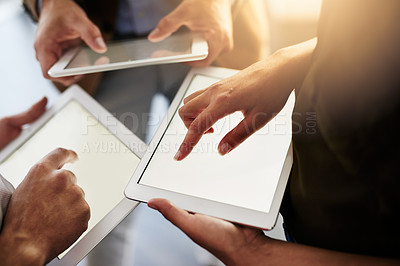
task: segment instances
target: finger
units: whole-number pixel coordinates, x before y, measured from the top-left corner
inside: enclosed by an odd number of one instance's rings
[[[78,158],[77,154],[74,151],[67,149],[62,148],[58,148],[51,152],[42,159],[42,162],[48,163],[51,167],[53,167],[57,169],[61,169],[66,163],[71,163],[77,160]]]
[[[220,44],[215,44],[213,40],[207,39],[208,47],[208,55],[205,59],[201,60],[194,61],[185,63],[187,65],[193,67],[202,67],[209,66],[216,58],[220,53],[221,51]]]
[[[204,110],[197,118],[193,120],[183,141],[174,157],[175,160],[179,161],[183,159],[190,154],[190,153],[201,138],[219,119],[226,115],[223,108],[219,108],[213,109],[209,108]]]
[[[75,76],[71,76],[59,78],[51,78],[52,81],[60,83],[66,87],[68,87],[75,83],[76,83],[81,80],[84,76],[85,75],[77,75]]]
[[[180,118],[184,121],[185,125],[187,121],[190,121],[190,123],[202,112],[208,107],[210,102],[209,97],[208,98],[206,94],[202,95],[198,95],[198,97],[194,97],[180,108],[179,109],[178,111]]]
[[[103,53],[107,51],[107,47],[102,36],[100,31],[98,27],[92,23],[89,19],[86,19],[79,23],[77,27],[77,31],[79,32],[82,39],[92,50],[98,53]]]
[[[238,146],[255,132],[264,126],[270,120],[272,116],[264,113],[257,113],[250,115],[246,116],[236,127],[226,134],[219,144],[218,150],[221,155],[224,155],[228,153]]]
[[[157,26],[156,27],[148,36],[148,40],[152,42],[158,42],[163,40],[179,29],[183,24],[184,26],[184,21],[182,20],[182,16],[179,16],[179,12],[173,11],[168,15],[161,19]]]
[[[42,72],[42,75],[47,79],[51,79],[51,78],[48,73],[49,69],[55,64],[59,57],[59,53],[50,49],[48,49],[44,46],[42,46],[39,45],[34,47],[41,47],[36,49],[36,57],[40,64]]]
[[[199,90],[195,92],[184,98],[184,101],[183,99],[184,104],[188,103],[190,101],[200,95],[204,92],[206,91],[206,89],[202,89],[200,90]]]
[[[148,202],[148,206],[153,209],[157,210],[168,220],[173,224],[179,228],[194,241],[201,245],[204,244],[210,244],[209,241],[210,235],[204,234],[204,232],[208,232],[211,230],[217,230],[221,228],[233,227],[234,225],[223,220],[208,216],[200,214],[191,214],[184,210],[175,206],[167,200],[163,199],[153,199]]]
[[[47,103],[47,99],[48,98],[44,97],[32,106],[26,111],[22,113],[12,116],[10,116],[8,121],[11,125],[16,127],[20,127],[26,124],[31,123],[37,120],[44,112],[46,108]]]
[[[167,200],[163,199],[153,199],[148,202],[149,207],[158,211],[168,220],[176,226],[186,233],[186,232],[190,233],[190,226],[192,223],[194,216],[190,214],[186,211],[182,209],[176,207],[171,203]]]
[[[77,179],[74,173],[68,170],[64,169],[59,169],[57,174],[60,175],[66,176],[70,181],[71,183],[76,184],[77,184]]]

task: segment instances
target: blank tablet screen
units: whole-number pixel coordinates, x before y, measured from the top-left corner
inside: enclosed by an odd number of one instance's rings
[[[182,161],[176,162],[173,158],[184,138],[187,130],[176,111],[156,148],[144,172],[139,180],[138,184],[175,192],[263,212],[269,212],[283,166],[291,141],[291,106],[287,105],[269,124],[260,130],[231,152],[224,156],[218,154],[217,146],[224,135],[232,129],[243,119],[243,115],[237,112],[221,120],[214,126],[214,134],[205,134],[190,155]],[[186,92],[185,97],[197,90],[206,88],[220,79],[202,75],[195,75],[192,80]]]
[[[51,119],[18,149],[1,163],[0,168],[1,174],[17,187],[34,164],[51,151],[58,147],[72,149],[78,154],[79,160],[63,167],[72,171],[76,175],[78,184],[85,191],[85,198],[91,209],[91,216],[88,229],[82,236],[89,231],[124,198],[124,190],[140,160],[138,156],[132,152],[81,105],[73,99],[54,115]],[[58,257],[64,256],[65,252]]]

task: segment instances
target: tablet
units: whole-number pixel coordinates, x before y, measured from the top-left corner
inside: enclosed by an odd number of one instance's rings
[[[75,243],[50,263],[54,265],[75,265],[89,253],[105,236],[137,206],[137,202],[127,200],[124,196],[124,190],[129,180],[136,168],[147,146],[78,86],[73,86],[63,93],[54,105],[46,111],[42,117],[28,128],[14,141],[0,153],[0,173],[16,187],[23,180],[30,168],[44,156],[57,147],[61,147],[74,150],[78,154],[79,160],[72,164],[67,164],[63,168],[73,171],[77,177],[78,185],[85,191],[85,198],[91,208],[91,216],[87,230]]]
[[[88,47],[78,47],[67,52],[51,67],[48,73],[51,77],[59,77],[84,74],[134,67],[150,65],[172,63],[193,61],[205,59],[208,54],[208,47],[207,43],[201,34],[187,31],[181,31],[172,35],[163,41],[155,43],[149,41],[144,38],[107,43],[108,51],[102,54],[96,53]]]
[[[292,164],[291,132],[292,132],[291,116],[294,105],[294,94],[292,94],[281,112],[263,128],[258,131],[230,153],[224,156],[219,155],[217,148],[221,139],[243,119],[243,115],[239,112],[230,115],[219,121],[213,126],[214,133],[204,135],[189,156],[182,161],[176,162],[173,158],[184,138],[187,131],[177,112],[185,97],[196,91],[207,87],[223,78],[233,75],[236,71],[220,68],[209,67],[201,69],[192,69],[187,76],[170,107],[166,116],[151,142],[147,151],[131,179],[125,191],[125,195],[131,199],[146,202],[153,198],[166,198],[178,206],[191,212],[206,214],[241,224],[264,229],[272,229],[276,222],[281,202]]]

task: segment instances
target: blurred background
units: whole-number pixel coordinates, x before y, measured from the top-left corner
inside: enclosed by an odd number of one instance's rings
[[[22,110],[31,104],[34,100],[39,99],[41,95],[46,94],[49,98],[51,103],[58,93],[50,82],[42,78],[40,68],[34,56],[33,44],[36,26],[23,10],[20,0],[0,0],[0,31],[1,37],[0,48],[0,71],[1,75],[0,94],[0,116],[17,112]],[[267,11],[269,24],[270,40],[269,50],[273,52],[280,48],[306,40],[315,36],[317,28],[317,23],[321,2],[323,0],[265,0],[267,3]]]

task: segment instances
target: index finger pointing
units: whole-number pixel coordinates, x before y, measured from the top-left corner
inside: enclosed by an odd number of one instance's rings
[[[51,152],[42,159],[42,162],[48,163],[51,167],[53,167],[57,169],[61,169],[66,163],[70,163],[76,161],[78,158],[77,154],[73,151],[68,149],[60,148],[58,148]]]
[[[193,150],[194,146],[198,143],[201,138],[218,120],[226,115],[222,108],[210,108],[208,107],[199,115],[195,118],[189,127],[188,131],[174,158],[176,160],[181,160],[185,158]]]

